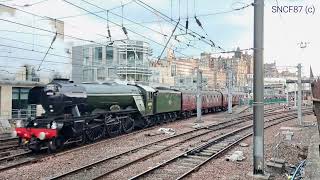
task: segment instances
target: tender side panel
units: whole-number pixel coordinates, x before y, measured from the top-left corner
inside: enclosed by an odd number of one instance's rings
[[[173,112],[182,110],[181,109],[181,92],[166,90],[159,90],[157,93],[155,100],[155,113]]]

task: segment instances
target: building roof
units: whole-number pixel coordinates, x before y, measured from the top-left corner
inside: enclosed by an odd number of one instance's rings
[[[22,81],[18,80],[20,81],[16,80],[0,80],[0,85],[4,85],[19,86],[31,86],[44,85],[44,83],[37,82],[31,81]]]

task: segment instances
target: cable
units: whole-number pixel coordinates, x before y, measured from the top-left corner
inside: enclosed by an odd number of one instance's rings
[[[63,65],[61,64],[68,65],[69,65],[81,67],[97,68],[101,68],[102,67],[100,66],[105,64],[97,65],[87,65],[72,63],[65,62],[53,61],[46,61],[46,62],[58,65]],[[41,59],[27,58],[23,57],[9,56],[4,56],[0,55],[1,58],[7,58],[15,59],[19,60],[32,61],[39,62],[43,61]],[[1,60],[3,59],[0,59],[0,61]]]
[[[35,52],[44,54],[47,52],[45,52],[34,50],[23,48],[18,47],[14,46],[7,45],[1,44],[0,45],[1,46],[11,48],[22,50],[27,51]],[[67,56],[59,55],[51,53],[46,53],[49,55],[60,57],[71,59],[71,58]],[[47,47],[45,48],[49,48],[51,47]],[[51,48],[52,50],[52,47]]]
[[[166,44],[158,58],[158,60],[159,62],[162,55],[167,47],[167,46],[171,39],[176,30],[177,27],[180,21],[181,20],[179,20],[173,30],[169,38],[166,43]]]
[[[170,40],[176,29],[178,24],[179,24],[179,20],[175,27],[169,39],[165,45],[164,48],[161,53],[159,57],[158,56],[158,61],[159,61],[165,49],[167,49],[167,46],[170,41]],[[129,19],[125,18],[124,18],[123,13],[123,5],[122,7],[122,14],[121,19],[122,17],[122,23],[121,25],[123,29],[125,35],[126,35],[128,38],[126,29],[123,25],[123,19],[129,20],[127,21],[134,22]],[[93,6],[101,9],[104,10],[104,9],[96,5],[86,1],[87,0],[80,0],[82,1]],[[147,28],[160,34],[166,36],[166,35],[160,32],[154,30],[148,27],[146,27],[140,24],[137,24],[143,27]],[[179,0],[179,4],[180,2],[180,0]]]
[[[49,20],[52,21],[52,20],[56,21],[58,19],[54,18],[43,16],[33,13],[27,11],[12,7],[2,4],[0,4],[0,5],[4,6],[8,8],[14,9],[14,10],[18,11],[34,16],[38,17],[45,20]],[[95,34],[106,38],[108,38],[104,35],[102,35],[97,33]],[[71,24],[69,25],[74,28],[75,25]],[[65,24],[69,24],[70,23],[62,22]],[[76,30],[80,29],[76,27],[75,29],[78,29]]]
[[[84,8],[74,4],[66,0],[62,0],[65,2],[73,6],[83,10],[84,11],[85,11],[93,15],[102,19],[107,20],[107,19],[94,13],[93,13],[90,11]],[[126,29],[129,31],[137,35],[149,40],[150,41],[151,41],[163,47],[164,47],[164,45],[148,37],[134,31],[129,29]],[[121,25],[109,20],[109,22],[120,27],[122,27]],[[187,57],[188,56],[183,53],[179,52],[177,52],[180,54]]]
[[[24,7],[30,7],[34,5],[40,4],[49,0],[43,0],[30,4],[26,4],[22,6]]]
[[[38,67],[37,71],[39,71],[41,66],[49,52],[51,48],[57,37],[57,31],[53,38],[50,44],[50,46],[47,50],[41,62]]]
[[[14,33],[25,34],[32,35],[43,36],[47,36],[51,37],[53,35],[47,34],[36,34],[29,32],[16,31],[12,30],[0,30],[2,32],[7,32]]]
[[[117,16],[122,18],[123,20],[123,18],[129,21],[134,23],[135,24],[139,25],[143,27],[153,31],[164,36],[165,37],[167,37],[167,35],[153,29],[142,25],[131,20],[127,18],[123,17],[123,13],[122,16],[118,15],[114,13],[110,12],[111,13]],[[109,11],[107,10],[106,10],[100,7],[85,0],[80,0],[82,1],[93,6],[103,10],[105,11]],[[126,29],[122,24],[121,27],[122,27],[125,34],[127,37]],[[196,46],[190,46],[197,49],[200,49],[195,47]],[[109,20],[107,17],[107,22],[108,24]],[[166,49],[166,45],[161,45],[164,46]],[[94,14],[94,15],[98,16],[95,14]],[[106,19],[104,18],[103,18],[104,20]],[[186,44],[187,46],[189,45],[187,44]],[[180,52],[179,52],[180,54],[182,53]],[[201,50],[203,51],[202,48]],[[122,23],[123,25],[123,22]]]
[[[163,13],[149,5],[144,2],[140,0],[134,0],[134,2],[135,2],[139,5],[143,7],[153,13],[154,13],[153,11],[157,12],[163,16],[164,18],[163,17],[164,21],[166,17],[168,19],[170,20],[166,22],[170,22],[171,19],[174,23],[177,23],[177,21],[172,19]],[[205,38],[201,39],[201,41],[211,46],[212,44],[212,43],[205,40]],[[201,38],[202,37],[204,37],[198,33],[194,31],[190,30],[190,32],[196,35]],[[179,22],[179,26],[183,28],[183,29],[187,28],[183,25],[182,26]],[[223,50],[222,48],[219,50]],[[217,46],[216,48],[218,48]]]
[[[172,1],[174,0],[171,0],[171,19],[173,18],[172,15],[172,11],[173,13],[172,9],[173,5],[172,7]]]
[[[126,6],[132,3],[133,2],[132,0],[130,1],[129,2],[122,5],[111,8],[106,10],[92,12],[95,13],[102,13],[108,11],[110,12],[111,11],[115,9],[120,8],[123,6]],[[80,13],[82,14],[67,16],[55,18],[58,19],[62,19],[71,18],[87,15],[91,14],[89,13]]]
[[[17,40],[4,37],[1,37],[0,35],[0,39],[5,39],[5,40],[17,42],[25,44],[32,45],[45,48],[50,48],[47,46],[39,45],[35,44],[22,41]],[[51,47],[51,49],[55,49],[53,48]]]
[[[32,28],[43,31],[55,34],[56,32],[44,29],[37,27],[32,27],[34,26],[24,24],[9,20],[0,18],[1,21],[3,21],[18,25],[30,28]],[[62,35],[70,38],[79,40],[88,42],[97,44],[102,45],[103,45],[103,44],[96,42],[95,41],[81,38],[69,35],[68,35],[61,33],[58,32],[57,34],[60,35]]]
[[[123,18],[124,19],[132,23],[140,26],[150,30],[164,36],[168,36],[167,35],[160,32],[156,30],[151,28],[138,23],[129,19],[125,17],[124,18],[123,11],[123,7],[125,6],[122,6],[121,13],[122,11],[122,15],[119,15],[115,13],[111,12],[109,12],[109,13],[121,18],[122,22],[121,20],[121,24],[122,28],[124,26],[123,22]],[[96,7],[100,9],[108,12],[108,10],[107,10],[89,2],[85,0],[79,0],[82,1],[92,6]]]

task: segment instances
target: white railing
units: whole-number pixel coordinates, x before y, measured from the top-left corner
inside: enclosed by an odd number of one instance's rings
[[[3,119],[26,119],[30,117],[36,117],[37,111],[34,109],[30,110],[32,109],[12,109],[12,110],[10,113],[9,111],[5,112],[1,112],[0,118]]]

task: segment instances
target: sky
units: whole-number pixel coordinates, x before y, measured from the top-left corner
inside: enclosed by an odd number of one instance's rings
[[[165,21],[160,14],[149,11],[134,1],[128,0],[90,0],[90,4],[80,0],[0,0],[0,3],[42,16],[54,18],[64,21],[64,34],[78,38],[65,37],[64,40],[57,38],[49,52],[60,56],[47,55],[40,69],[42,74],[49,75],[53,70],[67,75],[70,71],[70,55],[65,51],[73,45],[88,44],[90,40],[96,43],[105,43],[110,39],[106,39],[108,23],[111,31],[112,41],[126,38],[121,29],[122,23],[127,29],[129,38],[135,40],[143,40],[149,43],[153,51],[153,57],[158,58],[175,25],[174,21]],[[315,75],[320,75],[320,62],[318,58],[318,47],[320,47],[320,35],[319,14],[320,2],[316,0],[265,0],[264,33],[264,63],[276,62],[281,71],[287,69],[294,71],[298,63],[303,63],[303,75],[309,75],[309,67],[311,66]],[[245,49],[253,47],[253,7],[251,6],[238,11],[229,11],[253,3],[253,0],[226,0],[222,1],[214,0],[141,0],[171,18],[179,20],[184,26],[187,16],[189,20],[189,29],[205,37],[207,41],[211,40],[217,45],[228,51],[238,48]],[[31,64],[38,67],[54,36],[53,33],[11,23],[15,22],[54,32],[54,28],[47,19],[18,11],[12,14],[1,11],[0,16],[0,70],[0,74],[7,71],[12,72],[17,71],[17,67],[26,64]],[[199,56],[201,52],[219,53],[221,49],[213,48],[207,44],[189,35],[178,36],[179,42],[172,39],[168,45],[175,50],[175,56]],[[301,12],[279,13],[272,12],[272,6],[302,6]],[[306,14],[305,7],[315,7],[315,14]],[[197,25],[194,16],[198,17],[202,25],[203,30]],[[299,42],[307,42],[307,48],[300,48]],[[174,35],[186,33],[178,28]],[[87,12],[99,12],[94,15]],[[78,39],[84,39],[89,41],[83,41]],[[69,4],[74,3],[77,7]],[[120,4],[124,5],[122,9]],[[106,13],[107,8],[109,13]],[[13,21],[8,22],[3,20]]]

